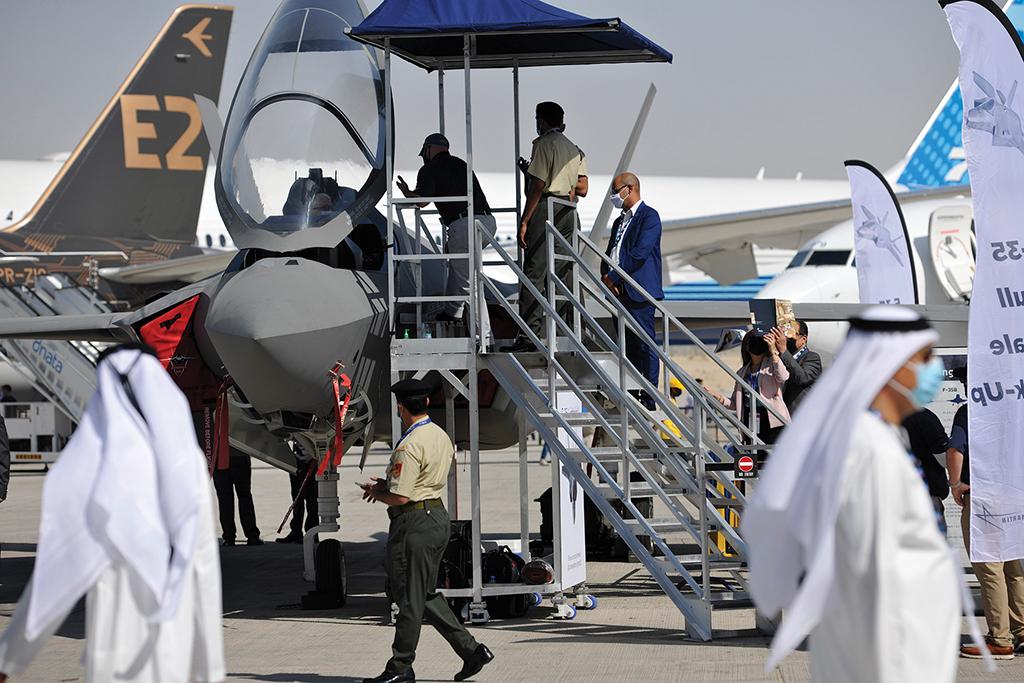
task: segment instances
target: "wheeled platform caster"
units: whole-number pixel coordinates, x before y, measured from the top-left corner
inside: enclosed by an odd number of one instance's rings
[[[571,620],[576,617],[577,611],[574,606],[566,603],[555,605],[556,609],[553,618],[560,620]]]
[[[534,607],[541,605],[543,598],[542,594],[538,592],[530,593],[529,600],[529,606]]]
[[[578,596],[575,607],[578,609],[587,610],[592,610],[597,608],[598,603],[598,599],[592,595],[586,594]]]
[[[483,625],[489,623],[489,613],[484,605],[477,605],[467,604],[462,607],[461,613],[462,619],[464,623],[468,623],[476,625]]]

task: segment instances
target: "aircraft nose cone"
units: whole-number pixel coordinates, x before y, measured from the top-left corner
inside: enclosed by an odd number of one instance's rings
[[[383,336],[387,309],[377,286],[366,273],[336,269],[301,258],[266,258],[229,278],[214,296],[205,322],[210,337],[232,378],[250,402],[261,414],[281,410],[329,416],[332,406],[332,394],[328,372],[337,361],[343,362],[356,390],[376,372],[386,371],[388,349],[386,341],[367,343],[375,336]]]

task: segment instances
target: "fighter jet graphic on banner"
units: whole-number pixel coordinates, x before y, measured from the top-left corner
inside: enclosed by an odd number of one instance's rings
[[[973,107],[967,112],[966,126],[972,129],[984,131],[991,134],[993,139],[993,147],[1014,147],[1024,154],[1024,131],[1020,117],[1012,108],[1018,83],[1015,79],[1007,95],[997,89],[985,78],[976,71],[973,71],[973,80],[986,97],[976,98]]]
[[[883,304],[916,303],[918,299],[916,272],[905,220],[899,202],[882,173],[866,161],[848,160],[845,165],[850,182],[855,251],[859,296],[862,303]]]
[[[888,251],[896,261],[898,265],[903,266],[904,262],[898,247],[903,235],[893,236],[886,226],[888,220],[889,212],[884,212],[880,221],[867,206],[860,206],[858,211],[865,216],[857,225],[855,234],[858,240],[865,240],[871,243],[878,249]]]

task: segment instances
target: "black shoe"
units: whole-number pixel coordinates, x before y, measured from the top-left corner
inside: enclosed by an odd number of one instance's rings
[[[485,665],[493,661],[494,657],[493,653],[484,645],[480,644],[469,658],[464,660],[464,666],[454,677],[454,681],[462,681],[471,677],[480,672]]]
[[[287,544],[301,544],[303,541],[303,535],[300,533],[292,532],[284,537],[279,538],[275,540],[276,543]]]
[[[221,537],[221,546],[226,547],[232,547],[236,545],[235,539],[230,539]]]
[[[405,672],[399,673],[394,673],[386,670],[378,676],[373,678],[364,678],[362,683],[415,683],[415,675],[413,669],[409,668]]]
[[[447,312],[440,312],[435,318],[435,322],[457,323],[461,324],[463,321],[463,317],[456,317],[452,315]]]
[[[261,546],[265,543],[258,537],[247,539],[246,544],[248,546]]]
[[[527,338],[522,336],[516,338],[512,344],[501,349],[501,351],[511,353],[517,353],[534,352],[537,350],[535,345]]]

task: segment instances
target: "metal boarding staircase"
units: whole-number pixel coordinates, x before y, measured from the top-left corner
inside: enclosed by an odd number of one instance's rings
[[[571,473],[633,553],[685,617],[687,634],[699,640],[711,640],[713,607],[750,605],[745,571],[746,544],[728,520],[728,511],[742,511],[746,495],[733,479],[734,459],[770,449],[757,438],[755,409],[746,425],[670,357],[668,343],[673,333],[684,335],[699,349],[705,349],[689,329],[654,299],[649,299],[660,315],[662,340],[650,339],[587,263],[590,254],[639,290],[644,290],[577,229],[571,244],[549,221],[547,228],[547,294],[540,292],[494,238],[480,235],[541,305],[547,321],[544,339],[531,332],[494,283],[481,275],[479,279],[538,350],[535,354],[481,353],[479,362],[500,382],[530,425]],[[625,357],[626,334],[634,334],[656,351],[665,379],[674,374],[693,398],[694,410],[688,417],[644,377]],[[744,403],[761,407],[781,418],[757,393],[709,350],[705,353],[740,386]],[[556,406],[558,392],[571,392],[585,409],[579,414],[560,413]],[[669,516],[648,518],[636,505],[636,499],[654,497]],[[593,447],[574,429],[585,425],[602,429],[605,445]],[[609,333],[591,311],[597,307],[614,320],[615,330]],[[630,390],[644,391],[657,403],[654,411],[645,408]],[[679,554],[671,538],[681,534],[695,553]],[[555,312],[568,304],[572,313],[564,320]],[[758,615],[757,627],[769,631],[773,626]],[[714,531],[725,537],[727,546],[711,541]],[[680,431],[678,436],[661,423],[669,419]],[[707,428],[713,423],[721,440],[712,439]],[[559,440],[559,429],[570,437],[568,447]],[[549,198],[549,216],[554,203],[569,203]],[[584,472],[584,464],[598,476]]]
[[[528,429],[536,431],[683,615],[689,636],[710,641],[714,607],[750,606],[746,572],[746,545],[730,520],[744,508],[746,491],[733,480],[734,462],[739,457],[769,450],[757,437],[757,410],[749,410],[746,423],[720,402],[670,357],[669,339],[681,335],[700,349],[739,386],[742,403],[764,409],[784,421],[762,398],[659,302],[647,296],[660,318],[660,341],[650,338],[603,282],[591,263],[602,263],[641,292],[645,291],[577,229],[568,240],[548,221],[546,293],[527,279],[516,257],[483,230],[475,230],[468,253],[447,253],[443,244],[423,253],[421,235],[428,233],[418,206],[412,231],[399,216],[400,230],[409,237],[400,252],[389,254],[391,324],[396,333],[391,345],[392,380],[404,372],[423,373],[436,369],[474,406],[477,401],[477,372],[488,369],[513,401]],[[424,319],[422,306],[449,300],[465,301],[470,338],[418,339],[398,338],[399,306],[414,307],[416,330]],[[661,363],[663,383],[667,388],[670,374],[678,378],[693,398],[693,412],[687,415],[650,383],[625,356],[627,333],[653,348]],[[489,349],[489,331],[483,311],[488,292],[538,351],[514,355]],[[470,260],[470,296],[455,297],[424,293],[422,269],[458,259]],[[483,275],[485,267],[505,266],[519,282],[520,291],[535,296],[547,322],[542,337],[529,329],[501,286]],[[558,411],[558,395],[566,391],[584,407],[579,414]],[[587,444],[577,427],[599,427],[604,436],[601,446]],[[474,561],[471,611],[484,593],[478,563]],[[477,411],[469,411],[470,452],[478,448]],[[478,500],[472,506],[474,545],[480,545],[480,512]],[[655,516],[645,515],[637,504],[639,498],[656,498]],[[646,409],[630,391],[645,391],[655,402],[656,410]],[[479,458],[471,458],[471,488],[479,490]],[[414,202],[468,199],[446,198],[391,199],[398,208]],[[484,247],[493,247],[497,260],[484,261]],[[756,627],[770,631],[773,625],[757,615]],[[574,205],[549,197],[549,217],[555,204]],[[563,320],[556,312],[567,307],[571,313]],[[664,421],[672,422],[679,433],[665,427]],[[680,536],[686,547],[678,551]]]
[[[17,339],[4,339],[0,347],[7,359],[29,370],[29,378],[35,388],[48,400],[52,402],[72,420],[78,422],[95,388],[95,363],[104,345],[91,342]],[[0,317],[10,318],[112,312],[110,307],[94,289],[76,283],[62,273],[40,277],[33,287],[22,285],[0,285]]]

